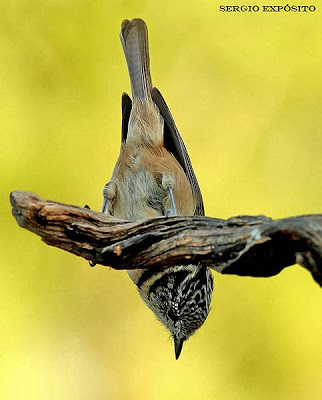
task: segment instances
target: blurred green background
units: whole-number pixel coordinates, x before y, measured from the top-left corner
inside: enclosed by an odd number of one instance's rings
[[[38,237],[18,227],[12,216],[8,198],[11,190],[33,191],[45,198],[82,206],[86,203],[99,211],[103,186],[110,177],[120,147],[121,93],[130,89],[127,71],[118,36],[121,20],[141,16],[149,26],[153,82],[165,96],[187,146],[203,193],[207,215],[224,218],[240,214],[264,214],[276,218],[308,213],[320,213],[322,192],[321,134],[322,88],[321,65],[322,24],[320,10],[313,13],[238,13],[219,13],[219,3],[208,0],[197,1],[47,0],[4,1],[0,3],[0,88],[1,249],[0,303],[1,307],[0,399],[225,399],[229,400],[276,399],[322,399],[322,291],[303,268],[293,266],[270,280],[215,275],[215,286],[211,315],[201,330],[186,344],[179,362],[174,360],[173,345],[164,329],[142,302],[126,273],[99,266],[92,268],[84,260],[42,243]]]

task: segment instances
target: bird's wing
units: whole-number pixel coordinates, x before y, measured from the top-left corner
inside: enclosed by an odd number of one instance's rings
[[[183,169],[191,186],[196,206],[194,215],[204,215],[204,207],[201,193],[197,179],[193,170],[189,156],[183,141],[174,121],[170,111],[164,99],[158,89],[154,87],[152,90],[152,98],[156,105],[157,105],[164,120],[164,144],[167,150],[173,154]]]
[[[131,99],[127,93],[123,93],[122,96],[122,126],[121,137],[122,143],[126,141],[128,130],[129,121],[132,107],[132,103]]]

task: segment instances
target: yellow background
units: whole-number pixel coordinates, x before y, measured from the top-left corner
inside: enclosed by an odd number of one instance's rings
[[[27,0],[0,2],[0,153],[1,189],[0,294],[1,320],[0,399],[143,399],[222,399],[232,400],[273,399],[322,399],[322,292],[306,271],[299,267],[288,268],[275,278],[257,279],[215,275],[215,285],[211,315],[201,330],[186,343],[179,361],[174,360],[173,345],[164,329],[142,302],[125,273],[98,266],[92,269],[84,260],[42,243],[38,237],[18,227],[12,216],[8,198],[11,190],[35,191],[41,197],[82,206],[87,203],[96,210],[100,208],[102,187],[110,177],[120,146],[121,92],[130,90],[127,71],[118,37],[121,20],[140,16],[148,22],[153,81],[165,97],[186,143],[203,193],[207,215],[225,218],[240,214],[264,214],[276,218],[322,211],[321,58],[322,32],[320,3],[315,13],[220,13],[218,1]],[[229,4],[262,4],[237,1]]]

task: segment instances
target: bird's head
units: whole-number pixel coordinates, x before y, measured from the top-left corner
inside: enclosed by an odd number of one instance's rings
[[[174,340],[176,360],[180,355],[183,344],[204,322],[208,316],[213,288],[213,279],[210,271],[208,267],[199,265],[189,265],[185,266],[176,266],[155,273],[147,272],[138,286],[140,294],[143,300],[156,316],[169,331]]]

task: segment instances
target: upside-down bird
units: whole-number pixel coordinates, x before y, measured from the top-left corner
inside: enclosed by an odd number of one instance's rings
[[[133,220],[145,219],[160,216],[170,217],[177,215],[191,216],[196,215],[204,215],[204,208],[200,189],[185,146],[166,103],[158,89],[152,86],[149,57],[147,25],[142,19],[123,20],[121,27],[120,37],[124,52],[130,77],[132,95],[132,99],[124,92],[122,98],[122,140],[120,153],[110,180],[104,187],[102,212],[122,219]],[[127,271],[133,282],[137,285],[140,295],[146,304],[169,331],[174,339],[176,360],[180,356],[183,344],[204,322],[208,316],[213,288],[213,279],[208,266],[190,264],[157,269],[136,269]]]

